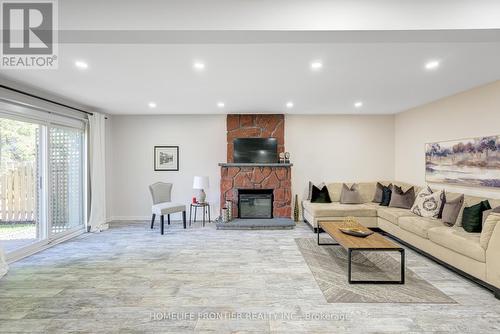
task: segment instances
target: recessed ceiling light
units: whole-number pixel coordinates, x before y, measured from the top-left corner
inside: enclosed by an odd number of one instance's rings
[[[201,62],[196,62],[193,64],[193,68],[197,70],[204,70],[205,68],[205,64]]]
[[[311,63],[311,66],[310,64],[312,70],[316,71],[322,69],[323,65],[322,62],[318,61],[315,61]]]
[[[433,70],[437,69],[440,65],[440,62],[437,60],[431,60],[433,61],[428,61],[425,65],[425,69],[428,70]]]
[[[158,105],[154,102],[149,102],[148,104],[149,108],[156,108],[157,106]]]
[[[86,69],[88,68],[88,64],[86,62],[82,61],[75,61],[75,66],[80,69]]]
[[[289,108],[289,109],[294,107],[294,103],[290,101],[286,103],[286,107]]]
[[[223,102],[218,102],[217,105],[217,107],[222,108],[226,107],[225,106],[225,103]]]
[[[354,103],[354,107],[357,108],[361,108],[363,106],[363,102],[359,101],[358,101]]]

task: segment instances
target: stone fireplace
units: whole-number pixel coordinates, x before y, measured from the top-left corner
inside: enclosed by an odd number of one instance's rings
[[[233,163],[233,151],[232,146],[234,138],[264,138],[273,137],[278,139],[278,152],[285,152],[284,133],[284,115],[227,115],[227,163],[220,163],[221,169],[221,208],[227,199],[233,202],[233,217],[240,217],[239,210],[239,204],[240,193],[268,193],[272,195],[272,218],[291,218],[291,164],[267,163]],[[256,190],[265,190],[260,192]]]

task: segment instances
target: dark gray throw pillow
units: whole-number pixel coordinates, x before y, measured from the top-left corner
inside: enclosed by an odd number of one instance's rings
[[[363,200],[361,195],[359,191],[359,185],[355,183],[350,187],[349,187],[345,184],[343,184],[341,194],[340,203],[345,204],[362,204]]]
[[[331,201],[328,190],[326,186],[324,186],[320,189],[314,185],[312,186],[311,203],[331,203]]]
[[[313,186],[315,186],[319,189],[321,189],[326,185],[323,183],[321,183],[317,185],[314,185],[314,183],[310,181],[309,182],[308,191],[308,195],[307,200],[311,200],[312,196],[312,190]]]
[[[372,201],[372,202],[376,203],[380,203],[382,202],[383,194],[383,190],[385,186],[383,185],[379,182],[377,182],[374,197]],[[391,188],[392,186],[392,184],[391,184],[387,187]]]
[[[394,186],[392,190],[391,201],[390,199],[389,207],[408,209],[410,209],[415,201],[415,194],[414,187],[409,188],[406,192],[403,192],[401,187],[395,186]]]
[[[382,200],[380,204],[380,206],[388,206],[390,202],[391,198],[392,191],[390,187],[384,187],[383,189],[383,193]]]
[[[451,226],[455,225],[456,222],[464,202],[464,196],[462,193],[462,195],[452,200],[447,200],[445,204],[444,205],[442,212],[442,220],[446,225]]]

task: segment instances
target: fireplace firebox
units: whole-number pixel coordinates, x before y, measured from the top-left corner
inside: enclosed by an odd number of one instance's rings
[[[262,219],[269,218],[269,219],[273,218],[273,189],[238,189],[238,208],[239,218]]]

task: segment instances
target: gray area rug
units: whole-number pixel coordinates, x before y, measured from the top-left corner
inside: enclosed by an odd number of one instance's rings
[[[347,252],[340,246],[318,246],[315,238],[299,238],[295,241],[328,303],[430,303],[457,304],[454,300],[442,292],[407,268],[406,269],[406,281],[404,285],[394,284],[387,285],[363,284],[348,284],[347,279]],[[400,267],[399,260],[399,253],[385,252],[353,252],[352,265],[352,280],[399,280]],[[332,240],[325,239],[325,242],[332,242]]]

